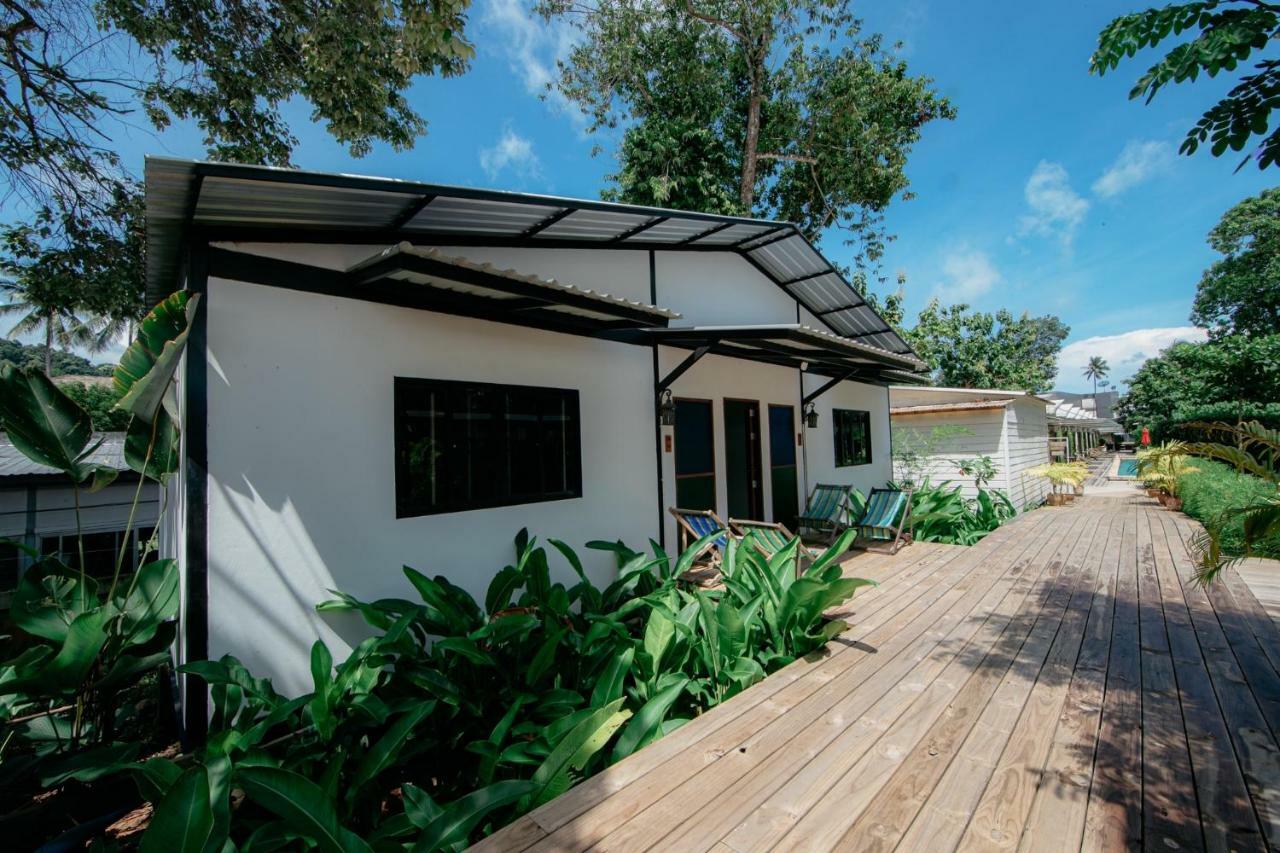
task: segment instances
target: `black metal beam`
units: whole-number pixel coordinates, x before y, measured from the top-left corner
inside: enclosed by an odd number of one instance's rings
[[[679,241],[677,241],[677,245],[690,245],[703,238],[737,225],[737,223],[723,223],[721,224]]]
[[[574,208],[566,208],[543,219],[521,232],[520,239],[526,239],[533,236],[551,226],[562,220],[574,212]]]
[[[420,199],[410,204],[394,219],[389,227],[396,230],[401,229],[411,221],[429,205],[435,200],[436,195],[432,194],[427,194]]]
[[[740,249],[741,252],[748,253],[752,252],[777,242],[796,236],[802,236],[798,230],[790,228],[781,229],[784,233],[778,234],[748,247],[745,246]]]
[[[846,373],[836,377],[825,383],[814,391],[806,395],[802,399],[802,408],[807,406],[817,398],[840,383],[849,379],[855,375],[856,371],[849,371]]]
[[[832,274],[838,272],[833,268],[829,268],[825,270],[796,277],[785,281],[780,282],[781,286],[787,287],[810,280]]]
[[[729,245],[730,249],[739,249],[747,244],[775,233],[781,231],[789,229],[791,225],[780,225],[752,235]]]
[[[665,390],[713,348],[715,342],[712,342],[697,348],[678,365],[655,385],[655,393],[660,395]]]
[[[820,312],[815,312],[815,317],[822,317],[848,310],[861,307],[867,303],[862,302],[860,303],[845,305],[830,309],[827,309]],[[841,335],[845,337],[853,337],[849,335]],[[877,332],[873,334],[882,334],[882,332]]]
[[[636,226],[609,240],[609,243],[616,244],[624,241],[670,219],[668,216],[660,216],[649,220]]]

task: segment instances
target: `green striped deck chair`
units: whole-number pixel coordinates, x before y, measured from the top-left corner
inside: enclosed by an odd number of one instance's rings
[[[729,518],[729,524],[734,535],[746,541],[749,535],[752,547],[768,559],[798,537],[783,524],[776,522],[768,522]],[[821,554],[821,550],[807,546],[801,541],[796,569],[798,575],[802,573],[802,566],[807,559],[812,560]]]
[[[830,484],[817,484],[810,495],[805,509],[797,519],[797,529],[802,533],[807,529],[823,536],[830,542],[834,542],[839,533],[848,527],[849,519],[849,486]]]
[[[863,514],[853,526],[859,531],[853,547],[893,554],[912,541],[908,530],[911,508],[911,491],[886,488],[875,488],[870,491]]]

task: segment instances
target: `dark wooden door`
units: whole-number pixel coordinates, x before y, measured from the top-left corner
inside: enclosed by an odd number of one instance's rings
[[[772,520],[784,524],[794,531],[798,510],[798,480],[795,417],[794,406],[770,405],[768,409],[769,424],[770,476],[772,499]]]
[[[716,509],[715,461],[715,448],[712,407],[712,401],[676,399],[675,449],[676,503],[682,509]]]
[[[729,517],[762,520],[763,516],[763,490],[760,409],[758,401],[734,400],[726,399],[724,403],[727,506]]]

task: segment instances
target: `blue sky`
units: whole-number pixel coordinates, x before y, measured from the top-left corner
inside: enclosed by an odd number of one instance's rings
[[[1087,62],[1100,30],[1114,16],[1140,8],[1137,2],[1024,3],[867,0],[854,5],[870,30],[900,41],[913,73],[929,74],[959,110],[957,120],[930,125],[909,159],[908,173],[917,198],[891,206],[886,225],[897,236],[884,262],[887,273],[904,272],[910,317],[933,295],[990,310],[1057,314],[1073,328],[1060,365],[1059,388],[1086,390],[1079,368],[1090,354],[1104,355],[1113,365],[1113,380],[1124,380],[1144,358],[1175,340],[1196,335],[1186,318],[1200,273],[1213,258],[1205,234],[1231,204],[1276,183],[1274,174],[1235,169],[1236,159],[1176,155],[1184,131],[1232,82],[1226,77],[1168,90],[1148,106],[1127,100],[1128,88],[1146,66],[1143,56],[1103,79],[1087,74]],[[479,52],[468,74],[451,80],[422,79],[409,96],[430,127],[413,151],[396,153],[383,146],[358,161],[311,122],[306,103],[291,104],[289,116],[301,141],[294,160],[302,167],[596,198],[611,171],[613,138],[585,135],[581,118],[560,102],[538,96],[570,34],[531,17],[523,0],[474,0],[467,33]],[[180,126],[161,135],[122,128],[116,139],[131,168],[140,170],[143,153],[200,157],[200,134]],[[822,246],[833,259],[845,262],[853,252],[833,233]]]

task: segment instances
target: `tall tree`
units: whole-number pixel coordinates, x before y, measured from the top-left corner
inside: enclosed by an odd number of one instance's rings
[[[1093,383],[1093,395],[1096,400],[1098,381],[1108,375],[1110,369],[1108,364],[1105,359],[1099,356],[1094,356],[1089,359],[1083,372],[1086,379],[1091,379]]]
[[[832,225],[848,231],[860,248],[859,261],[875,262],[884,248],[882,213],[894,197],[909,197],[904,165],[925,124],[955,114],[950,102],[935,92],[928,77],[911,76],[904,61],[883,47],[880,36],[864,36],[846,0],[654,0],[540,0],[540,12],[570,21],[581,34],[553,85],[590,116],[592,130],[625,126],[613,196],[627,201],[775,217],[796,222],[812,240]]]
[[[1267,335],[1280,334],[1280,189],[1269,189],[1232,207],[1209,233],[1208,242],[1213,249],[1223,255],[1206,270],[1199,282],[1191,316],[1192,323],[1209,329],[1215,337],[1233,334]]]
[[[97,210],[110,201],[119,183],[120,159],[111,146],[110,121],[140,110],[158,130],[177,120],[192,120],[202,129],[209,155],[219,159],[287,165],[296,142],[280,112],[284,102],[303,98],[332,135],[359,157],[377,140],[406,149],[426,126],[402,94],[417,74],[460,74],[474,53],[462,34],[468,0],[349,0],[340,4],[306,0],[106,0],[97,3],[0,0],[0,67],[6,84],[0,89],[0,158],[8,185],[39,205]]]
[[[914,328],[907,330],[907,340],[932,369],[935,384],[948,387],[985,388],[1042,392],[1049,389],[1057,372],[1057,357],[1070,330],[1056,315],[1033,317],[1026,313],[1016,317],[1005,309],[992,313],[972,311],[968,305],[960,304],[944,307],[934,298],[919,314]]]
[[[1139,50],[1156,47],[1171,37],[1181,40],[1141,76],[1130,91],[1130,99],[1145,98],[1148,103],[1167,85],[1197,80],[1201,74],[1214,78],[1223,70],[1230,72],[1280,39],[1280,3],[1257,0],[1198,0],[1128,14],[1114,20],[1100,33],[1099,46],[1090,60],[1090,71],[1102,75],[1117,68],[1122,60],[1134,57]],[[1215,158],[1230,149],[1240,153],[1256,139],[1237,169],[1254,158],[1261,170],[1280,160],[1280,127],[1267,134],[1272,112],[1280,108],[1280,59],[1262,57],[1221,100],[1208,109],[1188,132],[1179,150],[1189,156],[1207,141]]]

